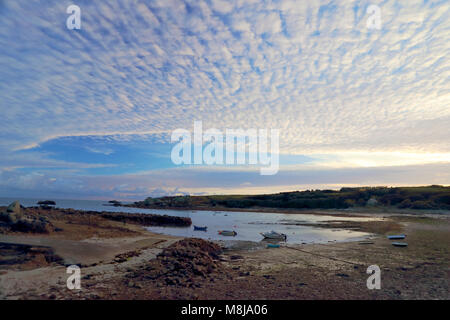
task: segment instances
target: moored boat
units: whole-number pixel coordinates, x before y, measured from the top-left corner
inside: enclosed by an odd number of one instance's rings
[[[401,239],[405,239],[406,235],[402,234],[398,235],[393,235],[387,236],[388,239],[393,240]]]
[[[270,231],[270,232],[259,233],[265,238],[263,239],[278,240],[286,241],[287,239],[287,235],[282,233],[279,233],[274,231]]]
[[[392,242],[392,245],[398,247],[407,247],[408,245],[407,243],[401,242]]]
[[[218,231],[219,234],[223,236],[236,236],[237,234],[237,232],[233,230],[234,231],[226,230],[222,230]]]
[[[194,224],[194,231],[207,231],[207,226],[202,227],[200,226],[195,226]]]

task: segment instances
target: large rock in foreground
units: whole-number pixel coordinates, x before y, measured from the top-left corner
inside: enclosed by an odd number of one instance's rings
[[[164,249],[163,252],[158,255],[157,259],[150,261],[145,269],[129,275],[136,282],[155,281],[160,286],[168,286],[195,287],[202,279],[209,278],[213,278],[224,271],[218,256],[222,253],[222,248],[217,244],[202,239],[192,238],[181,240]]]

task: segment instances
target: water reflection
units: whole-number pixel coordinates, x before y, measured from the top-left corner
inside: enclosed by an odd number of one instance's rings
[[[192,219],[193,225],[200,226],[207,226],[207,231],[196,231],[193,226],[181,228],[179,227],[150,227],[147,229],[153,232],[185,237],[195,237],[212,240],[226,240],[259,241],[264,240],[260,233],[274,230],[278,232],[286,234],[288,243],[324,243],[334,241],[340,241],[359,240],[371,235],[363,232],[344,229],[329,229],[318,227],[318,224],[328,221],[366,221],[370,218],[364,218],[306,215],[308,214],[290,214],[268,213],[246,212],[236,212],[190,211],[186,212],[178,211],[176,215],[188,216]],[[233,230],[237,232],[236,236],[232,237],[221,236],[218,232],[220,230]],[[300,225],[305,223],[309,225]]]

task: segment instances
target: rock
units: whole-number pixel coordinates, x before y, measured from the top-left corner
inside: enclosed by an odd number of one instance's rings
[[[173,286],[179,286],[188,287],[193,286],[198,278],[209,278],[212,273],[218,272],[221,268],[219,260],[219,256],[222,252],[222,248],[216,244],[205,240],[192,238],[181,240],[164,249],[158,256],[156,260],[152,261],[150,265],[144,268],[144,273],[139,275],[138,279],[147,280],[156,280],[156,283],[164,286],[168,285]]]
[[[33,218],[29,217],[25,217],[18,219],[16,222],[11,224],[11,229],[14,231],[26,232],[37,233],[48,233],[53,230],[53,227],[50,222],[44,220],[38,219],[34,217]]]
[[[399,269],[403,271],[413,270],[414,268],[413,266],[409,266],[405,265],[400,268]]]
[[[38,201],[37,204],[40,205],[54,205],[52,206],[56,205],[56,202],[51,200],[45,200],[43,201]]]
[[[9,205],[7,209],[7,212],[13,213],[19,216],[21,215],[21,207],[19,201],[15,201]]]
[[[131,223],[138,224],[146,226],[191,226],[192,222],[191,218],[187,217],[180,217],[164,215],[148,214],[130,213],[108,212],[102,212],[101,215],[103,218],[115,221],[118,221],[126,223]]]
[[[337,273],[336,276],[347,278],[349,277],[349,275],[344,273]]]
[[[9,205],[5,212],[0,213],[0,221],[3,221],[9,224],[13,224],[17,222],[22,216],[22,213],[20,204],[17,200]]]
[[[0,221],[6,222],[8,225],[16,222],[17,220],[14,214],[9,212],[1,212],[0,215]]]
[[[112,201],[108,201],[108,203],[114,206],[119,207],[117,206],[122,206],[122,203],[120,201],[114,200],[110,200]]]

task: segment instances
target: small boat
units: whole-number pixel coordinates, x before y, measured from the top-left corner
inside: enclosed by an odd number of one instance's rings
[[[281,246],[279,244],[275,244],[269,243],[268,245],[267,243],[267,248],[278,248]]]
[[[207,226],[202,227],[198,226],[195,226],[194,224],[194,231],[207,231]]]
[[[287,237],[287,235],[282,233],[274,232],[276,231],[270,231],[272,232],[259,233],[265,238],[263,239],[280,240],[286,241]]]
[[[361,245],[363,245],[374,244],[374,242],[370,241],[362,241],[358,243]]]
[[[401,239],[405,239],[406,235],[402,234],[400,235],[393,235],[387,236],[388,239],[393,240]]]
[[[407,247],[408,245],[407,243],[401,242],[392,242],[392,245],[398,247]]]
[[[222,230],[218,231],[219,234],[223,236],[236,236],[237,234],[237,232],[233,230],[234,231],[225,230]]]

